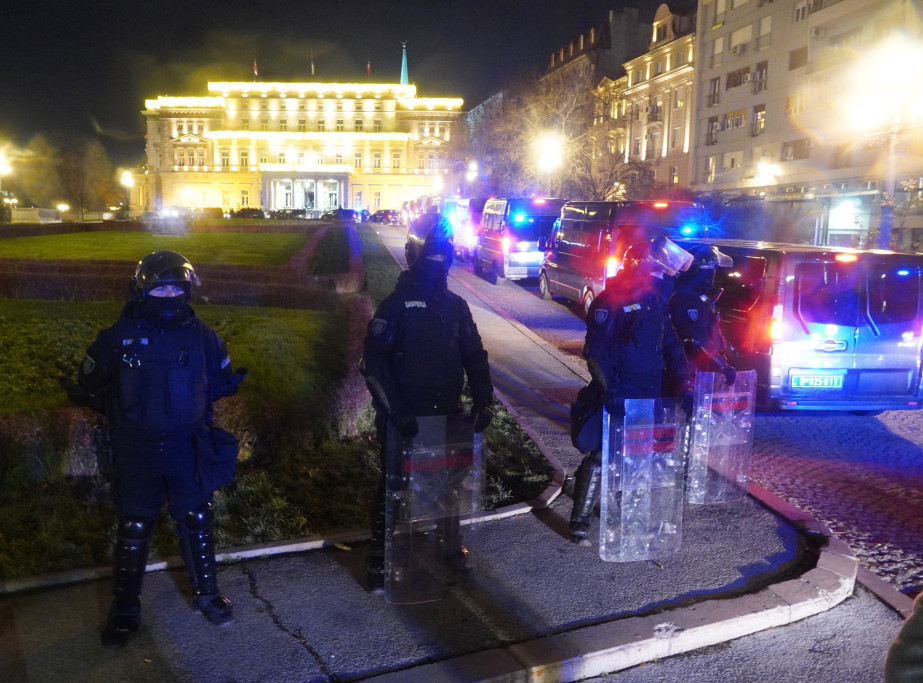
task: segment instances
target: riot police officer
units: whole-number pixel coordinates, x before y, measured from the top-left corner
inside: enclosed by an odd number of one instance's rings
[[[369,558],[369,587],[374,590],[382,589],[384,577],[384,550],[386,531],[384,450],[389,429],[397,429],[404,438],[413,438],[419,431],[416,417],[453,414],[462,411],[461,398],[466,376],[473,400],[474,431],[482,432],[492,421],[493,387],[486,353],[466,300],[448,290],[447,277],[454,255],[451,226],[444,217],[432,213],[433,224],[409,264],[409,269],[400,274],[394,290],[379,306],[368,326],[362,368],[375,407],[377,436],[382,449],[382,475],[373,509],[372,542]]]
[[[664,293],[668,289],[663,281],[687,267],[693,257],[666,237],[656,236],[636,242],[626,249],[620,270],[607,281],[605,290],[592,303],[586,317],[587,331],[583,350],[593,382],[599,387],[607,409],[613,415],[623,415],[622,400],[629,398],[657,398],[662,396],[665,385],[672,396],[690,391],[687,381],[687,361],[671,322]],[[601,449],[593,448],[584,457],[575,474],[573,507],[570,522],[571,541],[582,546],[591,546],[588,537],[591,516],[598,500],[601,474]]]
[[[193,588],[192,606],[217,626],[232,620],[232,604],[218,589],[212,530],[212,494],[197,481],[194,438],[211,420],[213,401],[235,393],[247,370],[234,372],[226,347],[215,332],[198,318],[188,304],[198,280],[192,264],[180,253],[159,250],[141,259],[130,282],[131,297],[114,325],[99,332],[80,365],[77,386],[69,385],[71,400],[105,414],[111,431],[113,491],[119,519],[114,551],[114,597],[102,636],[105,645],[122,646],[140,624],[140,597],[150,542],[163,499],[167,498]]]
[[[733,264],[732,258],[712,245],[693,245],[688,250],[694,255],[689,269],[676,277],[674,292],[669,301],[669,309],[674,326],[691,364],[691,371],[723,372],[728,385],[734,384],[736,370],[724,356],[728,346],[720,330],[720,318],[716,303],[721,293],[715,286],[716,268],[730,268]]]

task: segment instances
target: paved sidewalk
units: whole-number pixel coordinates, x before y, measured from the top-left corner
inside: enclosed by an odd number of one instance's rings
[[[576,459],[562,420],[574,389],[582,383],[579,366],[523,328],[475,303],[472,307],[491,357],[500,396],[561,473],[535,506],[517,505],[490,517],[480,529],[478,571],[441,601],[415,605],[392,605],[364,589],[365,534],[304,541],[283,546],[251,548],[228,554],[219,572],[220,585],[235,603],[236,623],[216,629],[188,607],[183,570],[153,571],[146,579],[143,597],[143,628],[124,650],[103,650],[98,633],[110,600],[108,581],[87,581],[10,593],[28,585],[7,583],[0,601],[0,671],[5,681],[340,681],[374,679],[388,681],[569,681],[611,672],[788,623],[830,609],[852,594],[858,567],[847,546],[831,538],[819,551],[827,531],[755,486],[750,497],[732,504],[686,507],[682,549],[663,562],[604,563],[592,549],[577,548],[566,540],[570,500],[561,494],[564,473]]]

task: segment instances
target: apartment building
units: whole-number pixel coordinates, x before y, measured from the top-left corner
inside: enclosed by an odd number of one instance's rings
[[[920,110],[913,101],[922,86],[919,76],[923,53],[912,46],[920,40],[919,18],[909,0],[700,0],[696,32],[696,101],[691,188],[730,197],[762,197],[769,206],[784,207],[791,219],[799,222],[803,240],[826,244],[869,246],[868,235],[881,225],[882,205],[907,203],[901,182],[909,178],[923,178],[923,157],[914,152],[920,144]],[[881,48],[901,35],[908,38],[901,52]],[[898,235],[908,245],[913,238],[913,216],[901,225],[909,229]]]
[[[657,10],[654,18],[650,43],[645,54],[625,62],[626,81],[618,106],[624,132],[624,159],[648,162],[658,183],[685,187],[690,184],[690,154],[692,141],[695,38],[695,10],[677,10],[664,3]]]

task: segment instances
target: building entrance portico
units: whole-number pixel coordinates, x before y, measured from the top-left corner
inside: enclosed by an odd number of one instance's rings
[[[286,173],[264,173],[262,181],[262,193],[265,200],[265,208],[270,211],[283,210],[304,210],[310,214],[319,215],[323,212],[333,210],[348,204],[349,189],[348,174]]]

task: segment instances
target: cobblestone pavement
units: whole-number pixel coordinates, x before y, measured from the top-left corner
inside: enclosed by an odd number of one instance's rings
[[[752,479],[827,524],[837,536],[850,545],[864,566],[912,597],[923,588],[923,411],[889,411],[877,417],[859,416],[844,413],[758,414],[755,429]],[[564,353],[579,356],[585,328],[575,306],[541,300],[534,282],[490,284],[470,273],[470,266],[456,266],[452,275],[475,287],[484,300],[507,313]]]
[[[878,417],[863,417],[834,413],[812,416],[769,414],[759,415],[756,420],[752,479],[828,525],[837,536],[850,545],[862,564],[910,596],[923,589],[923,415],[918,411],[889,411]]]

